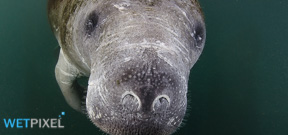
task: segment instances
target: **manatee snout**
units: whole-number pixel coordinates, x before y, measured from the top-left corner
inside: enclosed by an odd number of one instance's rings
[[[163,60],[159,58],[155,59],[143,60],[138,59],[124,63],[116,69],[110,71],[110,73],[104,73],[99,76],[92,77],[89,81],[89,84],[87,96],[87,112],[92,122],[106,132],[112,134],[119,134],[117,133],[126,134],[169,134],[177,129],[181,122],[185,114],[186,108],[186,83],[177,72],[176,68],[172,67]],[[93,84],[104,84],[99,86]],[[101,76],[106,76],[101,79]]]

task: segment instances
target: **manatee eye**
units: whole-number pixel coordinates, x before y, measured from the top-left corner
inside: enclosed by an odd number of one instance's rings
[[[96,29],[98,21],[98,17],[96,13],[94,12],[92,12],[88,17],[88,18],[85,24],[85,30],[89,37],[90,35],[91,37],[91,33]]]
[[[203,46],[203,42],[205,39],[205,34],[204,27],[199,23],[197,23],[195,28],[192,34],[192,36],[195,40],[196,42],[196,46],[197,48],[201,48],[202,44]]]

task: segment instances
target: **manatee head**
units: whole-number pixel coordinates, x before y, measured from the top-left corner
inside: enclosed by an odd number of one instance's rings
[[[78,51],[90,70],[90,74],[86,102],[87,113],[92,122],[102,130],[109,134],[121,135],[148,134],[154,134],[161,135],[172,134],[180,125],[185,115],[187,104],[187,97],[188,81],[190,70],[198,59],[203,49],[205,43],[206,35],[204,20],[197,0],[109,0],[88,0],[77,7],[71,24],[74,28],[71,37],[74,44],[78,46]]]

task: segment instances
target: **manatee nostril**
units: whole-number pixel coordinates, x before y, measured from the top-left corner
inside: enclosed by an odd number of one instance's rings
[[[136,111],[140,110],[141,104],[139,97],[132,92],[128,91],[126,91],[122,96],[122,104],[125,110],[126,108],[129,111]]]
[[[153,106],[152,104],[153,110],[153,111],[158,112],[162,112],[166,110],[170,105],[170,100],[169,96],[165,95],[161,95],[157,97],[156,97],[154,101],[153,102]]]

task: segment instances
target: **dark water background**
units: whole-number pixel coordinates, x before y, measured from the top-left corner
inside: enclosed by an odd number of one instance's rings
[[[288,135],[288,26],[288,0],[200,0],[206,18],[207,32],[207,40],[205,49],[200,59],[191,72],[189,83],[189,110],[183,126],[175,135]],[[55,80],[54,67],[57,61],[57,55],[55,51],[57,47],[57,42],[49,27],[46,12],[46,0],[36,0],[22,1],[16,0],[0,0],[0,135],[63,135],[67,134],[76,135],[92,135],[102,134],[86,117],[70,108],[66,103]],[[3,118],[57,118],[62,111],[67,112],[62,121],[66,129],[5,129]]]

